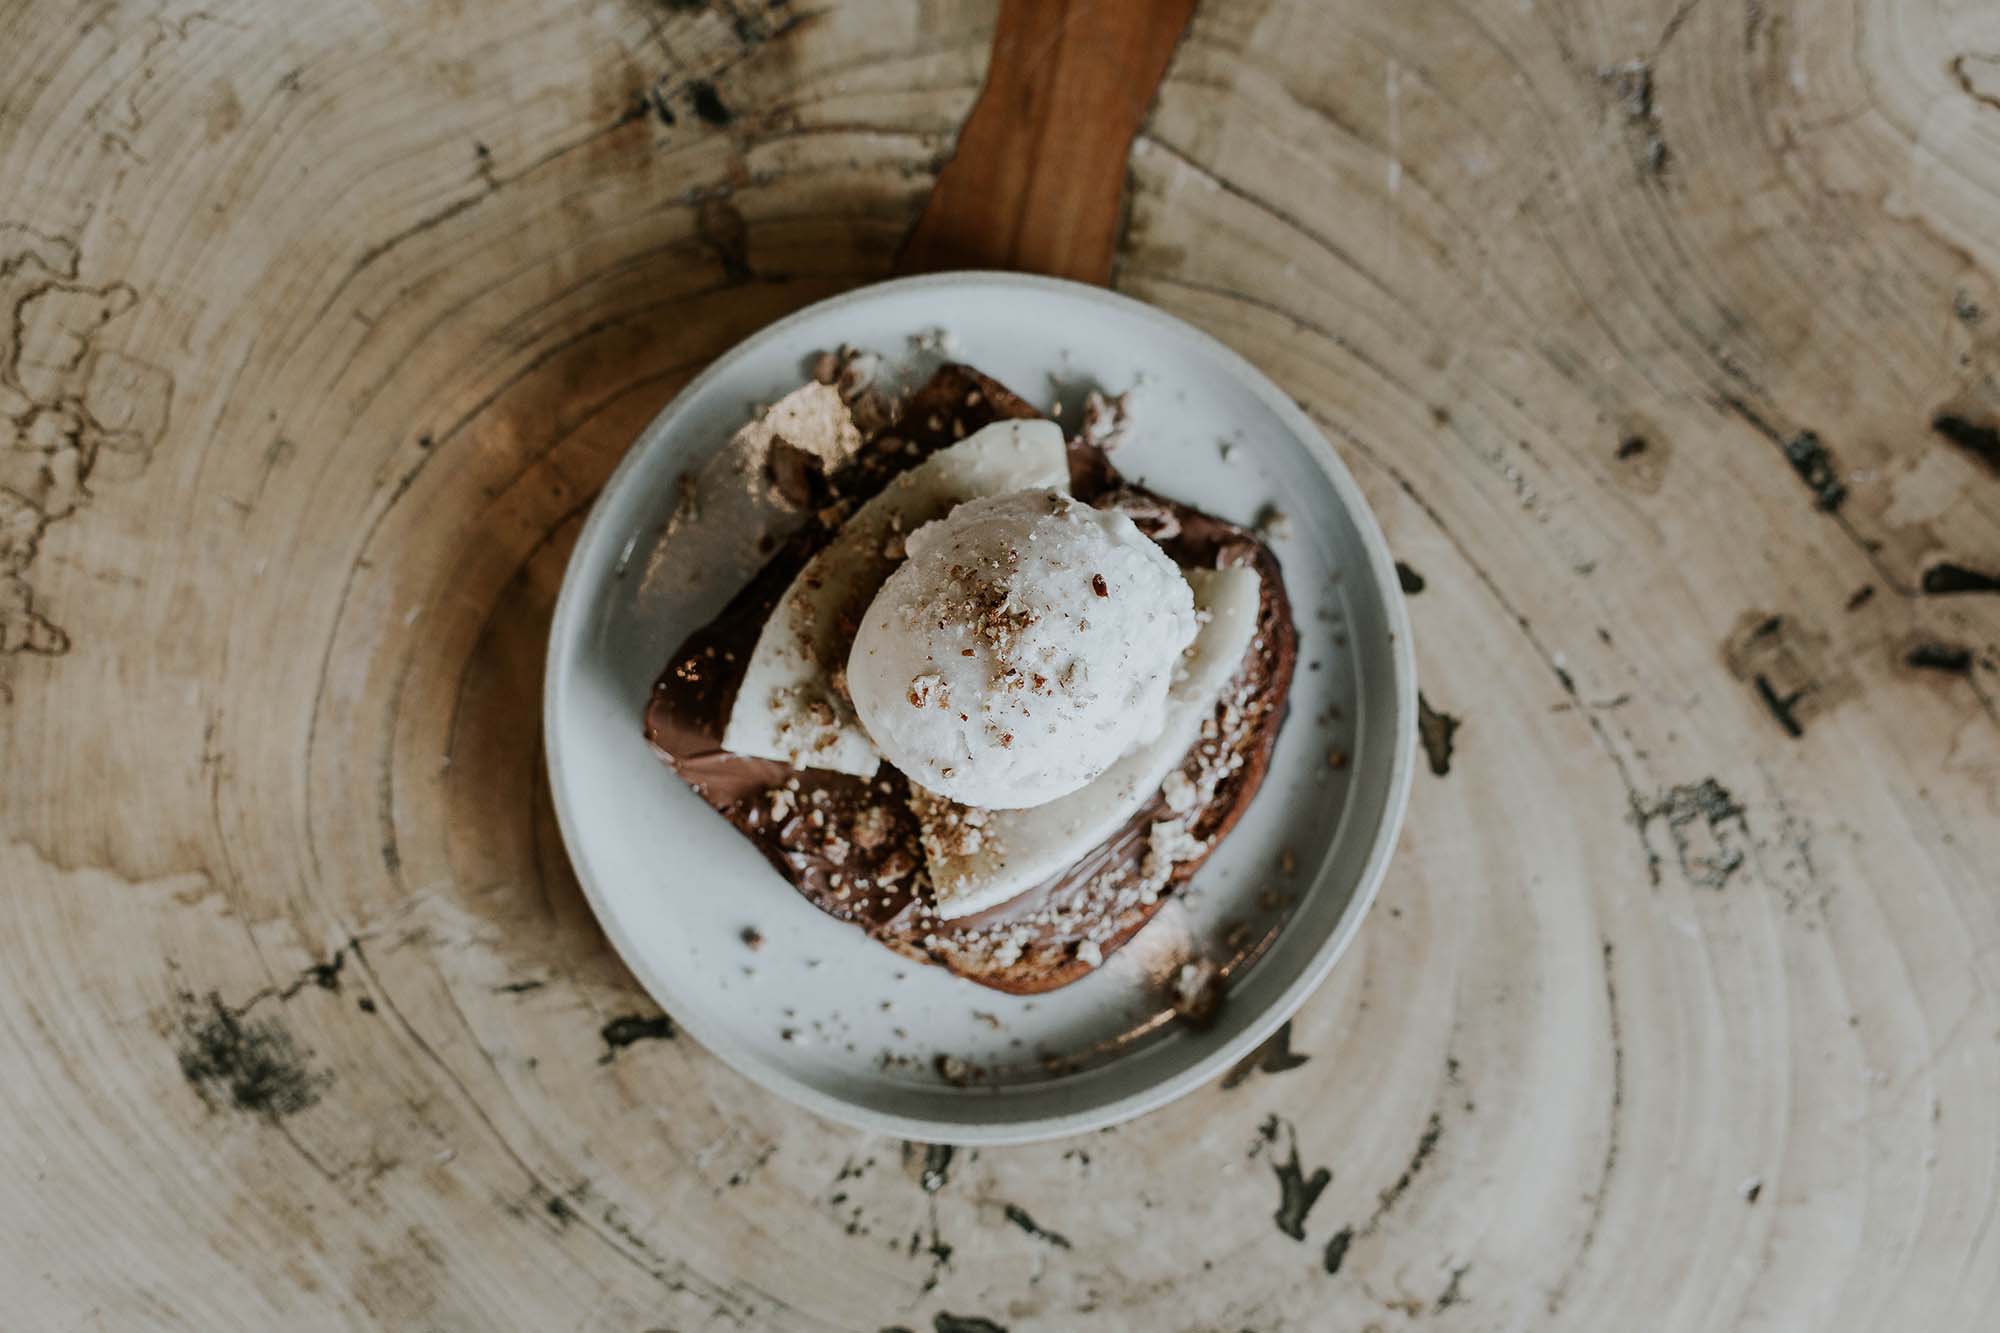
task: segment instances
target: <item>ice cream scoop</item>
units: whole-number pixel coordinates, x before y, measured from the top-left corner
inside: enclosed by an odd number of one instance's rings
[[[882,754],[921,787],[961,804],[991,809],[1033,808],[1078,790],[1161,731],[1169,684],[1197,628],[1191,590],[1175,564],[1121,512],[1095,509],[1057,490],[1032,490],[968,501],[908,536],[906,562],[886,581],[863,617],[848,661],[847,681],[858,718]]]

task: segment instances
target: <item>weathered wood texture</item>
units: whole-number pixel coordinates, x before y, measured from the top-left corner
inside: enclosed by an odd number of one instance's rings
[[[638,427],[707,359],[780,312],[890,271],[982,86],[996,14],[980,3],[259,5],[11,6],[0,21],[0,651],[0,1285],[21,1328],[930,1328],[943,1311],[1018,1329],[1974,1329],[2000,1304],[2000,436],[2000,9],[1938,0],[1535,0],[1482,4],[1211,0],[1199,7],[1132,150],[1114,282],[1216,331],[1300,397],[1357,469],[1409,569],[1431,755],[1382,903],[1279,1057],[1121,1131],[1027,1150],[929,1153],[829,1128],[752,1089],[664,1022],[607,950],[563,861],[540,776],[536,701],[549,603],[583,510]]]

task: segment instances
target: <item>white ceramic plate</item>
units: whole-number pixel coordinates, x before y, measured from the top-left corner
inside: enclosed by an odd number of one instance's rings
[[[1227,1069],[1293,1013],[1336,961],[1377,889],[1402,818],[1412,769],[1417,704],[1406,617],[1390,555],[1354,481],[1326,441],[1286,395],[1228,348],[1163,312],[1095,287],[1017,275],[958,273],[884,283],[814,305],[756,334],[707,368],[653,421],[603,489],[570,561],[551,629],[544,718],[554,803],[577,874],[614,946],[661,1007],[706,1047],[761,1085],[834,1120],[905,1138],[958,1143],[1018,1142],[1089,1130],[1153,1109]],[[666,768],[642,739],[640,717],[651,683],[674,647],[750,577],[738,544],[665,536],[679,476],[718,450],[758,404],[798,386],[815,353],[845,343],[876,350],[912,379],[938,364],[912,338],[942,327],[954,353],[1044,407],[1061,397],[1071,425],[1084,387],[1131,388],[1135,435],[1115,456],[1127,476],[1241,523],[1274,502],[1290,520],[1275,542],[1300,630],[1299,670],[1272,769],[1246,816],[1179,897],[1094,976],[1041,997],[1010,997],[906,960],[813,908]],[[1225,1005],[1206,1031],[1175,1021],[1161,996],[1161,976],[1191,950],[1231,963]],[[936,1071],[939,1055],[966,1061],[984,1081],[956,1087]],[[751,926],[765,940],[754,952],[742,940]]]

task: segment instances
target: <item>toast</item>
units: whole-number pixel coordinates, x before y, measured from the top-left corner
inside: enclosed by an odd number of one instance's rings
[[[1260,577],[1257,626],[1248,652],[1173,779],[1116,833],[1063,873],[990,910],[956,920],[940,920],[931,909],[920,826],[907,779],[887,763],[872,779],[729,754],[719,746],[752,643],[797,572],[832,536],[845,514],[903,470],[995,420],[1043,415],[1007,387],[964,364],[946,364],[913,393],[846,463],[811,484],[819,514],[779,549],[745,589],[673,654],[651,693],[644,720],[647,739],[682,779],[747,838],[811,903],[913,960],[938,964],[977,984],[1020,995],[1053,990],[1085,976],[1134,936],[1193,875],[1239,820],[1262,783],[1281,726],[1298,648],[1277,559],[1251,532],[1123,481],[1095,432],[1084,431],[1067,444],[1072,492],[1091,504],[1122,509],[1182,567],[1251,564]],[[1166,786],[1181,796],[1170,811]]]

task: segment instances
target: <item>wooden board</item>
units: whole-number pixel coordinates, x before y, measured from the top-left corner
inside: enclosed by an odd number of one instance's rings
[[[1143,120],[1101,112],[1073,160],[1122,162],[1118,190],[1050,190],[1042,237],[1107,235],[1113,283],[1215,331],[1299,397],[1357,470],[1407,567],[1427,711],[1427,758],[1398,862],[1354,950],[1261,1062],[1141,1123],[1066,1144],[953,1154],[832,1129],[761,1094],[672,1029],[608,951],[563,860],[541,776],[537,699],[549,605],[584,509],[637,430],[702,363],[780,313],[926,258],[911,237],[987,81],[996,34],[1047,18],[979,3],[258,5],[11,6],[0,22],[0,834],[0,1282],[21,1328],[1106,1329],[1980,1329],[2000,1298],[2000,381],[2000,10],[1939,0],[1603,0],[1466,6],[1207,0],[1174,46],[1125,7],[1068,16],[1051,52],[1013,40],[992,87],[1033,90],[1041,67],[1089,71],[1088,33],[1172,54]],[[997,230],[953,253],[1088,272],[1098,251],[1035,249]],[[1030,182],[1057,163],[1032,124],[995,140]]]

